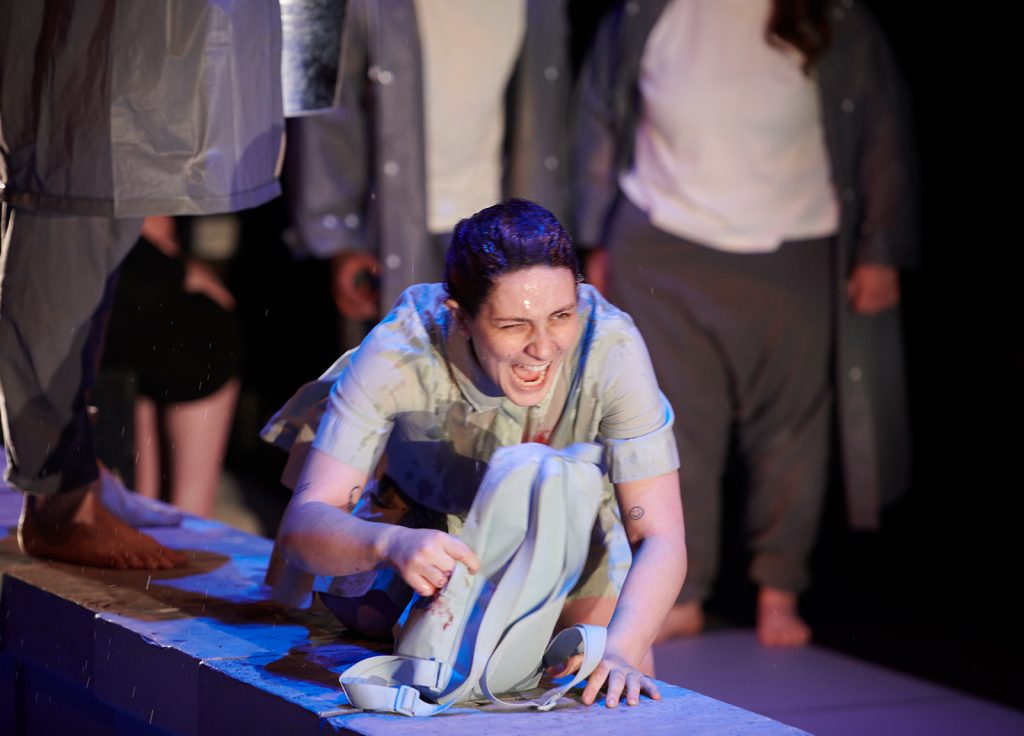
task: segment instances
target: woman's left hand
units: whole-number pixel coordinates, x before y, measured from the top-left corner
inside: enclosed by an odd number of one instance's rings
[[[641,692],[654,700],[661,700],[660,693],[653,679],[643,674],[635,667],[629,664],[622,656],[607,650],[600,663],[591,674],[582,696],[583,703],[589,705],[594,703],[602,686],[606,688],[606,706],[610,708],[617,707],[624,693],[627,705],[635,705],[639,703]]]

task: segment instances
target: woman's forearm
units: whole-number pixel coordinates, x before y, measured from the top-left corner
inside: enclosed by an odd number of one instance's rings
[[[647,479],[617,484],[616,491],[626,532],[633,549],[633,560],[609,626],[608,649],[636,666],[648,651],[681,588],[686,571],[686,551],[683,512],[680,498],[678,473],[674,471]]]
[[[662,536],[645,538],[635,547],[633,560],[608,630],[607,649],[621,655],[633,665],[637,665],[652,645],[665,617],[675,601],[686,573],[685,542],[681,535],[676,538]]]
[[[290,506],[285,516],[279,535],[287,559],[308,572],[319,575],[346,575],[373,569],[385,561],[384,552],[386,537],[390,530],[388,525],[365,521],[354,517],[346,511],[322,501],[308,501]]]
[[[422,595],[432,595],[445,585],[456,563],[463,562],[473,573],[478,569],[479,561],[474,552],[461,541],[439,530],[406,528],[398,525],[372,522],[354,517],[349,511],[355,506],[367,480],[366,475],[314,448],[307,457],[293,497],[285,514],[278,537],[287,560],[312,574],[339,576],[372,570],[381,565],[392,566],[409,586]]]
[[[278,540],[288,560],[308,572],[319,575],[345,575],[371,570],[384,561],[382,543],[387,534],[387,526],[356,518],[351,514],[367,482],[366,474],[316,449],[311,449],[305,459],[302,471],[295,486],[295,492],[284,515],[278,535]]]

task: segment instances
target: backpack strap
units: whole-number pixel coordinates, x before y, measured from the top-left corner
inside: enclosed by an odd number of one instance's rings
[[[442,712],[457,702],[457,698],[447,699],[443,704],[424,701],[416,686],[435,688],[447,675],[444,670],[448,663],[397,656],[378,656],[361,661],[346,671],[341,681],[342,688],[351,705],[361,709],[411,716],[429,716]],[[566,660],[575,654],[583,654],[583,661],[573,677],[568,681],[546,691],[534,700],[520,701],[506,701],[495,696],[488,688],[486,671],[479,681],[484,693],[494,704],[515,708],[531,708],[542,711],[552,710],[563,695],[588,677],[600,662],[605,648],[606,630],[603,626],[576,625],[561,632],[548,644],[541,667],[548,667]]]
[[[385,680],[376,676],[371,678],[347,677],[348,672],[340,684],[350,704],[359,709],[410,716],[431,716],[448,708],[454,703],[438,704],[431,703],[422,699],[420,692],[411,686],[399,683],[393,680]]]
[[[419,691],[408,685],[413,684],[436,690],[443,672],[438,666],[440,662],[397,655],[372,657],[358,662],[346,670],[339,679],[344,692],[353,706],[361,709],[415,716],[436,714],[463,699],[477,684],[491,654],[500,641],[537,555],[536,534],[528,534],[504,574],[489,603],[486,614],[476,635],[475,648],[470,672],[460,685],[440,698],[437,704],[424,701]],[[563,524],[557,504],[545,515],[542,502],[534,505],[532,526],[542,519],[545,524]]]
[[[532,496],[529,529],[519,549],[507,567],[489,602],[477,633],[470,671],[464,681],[454,690],[439,698],[439,702],[452,703],[465,699],[479,683],[495,651],[509,630],[508,624],[520,602],[534,566],[540,564],[562,564],[565,556],[566,507],[563,496],[542,492],[545,482],[544,466],[552,461],[553,457],[546,457],[540,464],[530,490]],[[533,613],[538,613],[551,598],[552,592],[534,608]],[[555,547],[554,551],[546,546],[541,557],[540,548],[547,544]],[[546,557],[552,552],[555,558]]]
[[[546,668],[565,661],[573,655],[582,654],[583,660],[572,679],[546,691],[536,699],[524,701],[508,701],[498,698],[489,691],[487,680],[487,673],[482,677],[480,683],[484,693],[495,704],[516,708],[531,708],[542,711],[550,710],[555,706],[560,698],[590,675],[600,662],[603,656],[607,635],[607,628],[593,625],[578,624],[563,630],[551,641],[545,652],[541,667]]]
[[[531,619],[542,616],[552,605],[561,606],[572,573],[568,570],[542,601],[531,603],[531,609],[509,630],[508,624],[517,608],[522,605],[521,595],[535,566],[557,564],[564,568],[569,552],[565,535],[571,510],[582,511],[571,502],[572,484],[564,475],[560,480],[560,492],[541,492],[548,479],[544,465],[561,462],[553,456],[542,460],[532,484],[529,530],[501,577],[476,634],[471,669],[461,684],[434,703],[424,700],[417,687],[437,692],[452,675],[450,663],[402,655],[378,656],[357,662],[340,676],[341,685],[351,705],[360,709],[414,716],[431,716],[468,697],[477,686],[495,703],[546,710],[554,707],[561,696],[589,675],[602,659],[606,634],[603,627],[577,625],[562,632],[551,641],[536,672],[580,652],[585,659],[572,681],[545,692],[537,701],[508,703],[494,697],[487,685],[487,667],[493,663],[500,667],[500,657],[493,657],[499,644],[518,627],[525,632]],[[600,462],[601,448],[581,443],[564,451],[568,456],[588,464]]]
[[[361,709],[410,715],[433,715],[464,699],[477,684],[491,654],[501,640],[537,556],[537,527],[553,524],[564,529],[564,507],[539,493],[540,482],[534,481],[532,491],[536,502],[533,506],[531,523],[534,533],[527,534],[505,572],[488,605],[487,611],[477,633],[471,669],[462,683],[439,699],[437,705],[423,700],[420,692],[409,685],[414,684],[435,690],[443,672],[436,667],[439,662],[398,655],[372,657],[358,662],[346,670],[339,679],[346,695],[353,706]]]

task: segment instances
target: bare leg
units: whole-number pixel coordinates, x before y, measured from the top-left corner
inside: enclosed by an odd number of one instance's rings
[[[134,440],[136,451],[135,476],[135,491],[149,498],[156,499],[160,498],[161,478],[161,451],[158,430],[158,413],[156,403],[146,396],[137,396],[134,406]]]
[[[811,638],[811,629],[799,615],[796,593],[768,587],[763,587],[759,590],[757,604],[757,632],[760,643],[765,646],[778,647],[807,645]]]
[[[677,603],[669,612],[656,639],[656,643],[662,643],[669,640],[700,634],[705,624],[702,602],[697,599],[683,603]]]
[[[23,551],[31,556],[76,564],[121,569],[163,569],[183,566],[188,562],[184,554],[161,545],[110,513],[99,500],[101,478],[88,485],[70,492],[49,496],[26,495],[18,533],[19,542]]]
[[[163,427],[167,437],[171,484],[171,502],[187,513],[208,517],[212,513],[231,424],[239,390],[239,379],[232,379],[212,394],[196,401],[178,403],[166,408],[163,419]]]

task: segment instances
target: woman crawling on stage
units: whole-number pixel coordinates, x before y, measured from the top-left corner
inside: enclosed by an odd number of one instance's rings
[[[582,440],[603,443],[609,482],[584,575],[568,599],[559,624],[589,623],[608,626],[607,651],[584,691],[582,701],[591,705],[604,685],[608,707],[638,703],[641,692],[658,699],[649,649],[681,586],[687,565],[671,410],[658,388],[644,343],[629,317],[579,281],[577,262],[568,236],[551,213],[530,202],[514,200],[488,208],[457,225],[446,261],[444,284],[421,284],[406,290],[390,313],[355,350],[343,357],[321,380],[334,382],[277,538],[287,561],[312,574],[335,576],[324,599],[344,621],[345,600],[372,600],[381,617],[366,617],[364,605],[355,626],[369,636],[389,629],[413,591],[428,597],[443,587],[459,561],[475,573],[479,559],[456,536],[495,448],[530,441],[561,448]],[[311,405],[301,390],[264,432],[265,438],[285,446],[302,439],[300,414]]]

